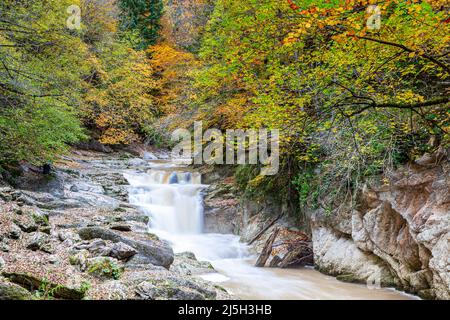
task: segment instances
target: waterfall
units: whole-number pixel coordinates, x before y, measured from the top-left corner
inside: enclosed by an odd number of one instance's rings
[[[129,202],[137,206],[150,217],[150,228],[151,232],[170,242],[175,252],[191,251],[199,258],[210,261],[221,259],[237,258],[247,256],[247,247],[239,242],[239,237],[231,234],[202,234],[204,224],[202,190],[208,186],[201,184],[201,174],[194,172],[189,172],[173,166],[173,163],[168,162],[164,163],[152,163],[152,169],[145,173],[139,172],[128,172],[123,174],[130,184],[129,191]]]
[[[150,218],[152,229],[163,231],[173,234],[200,234],[203,229],[203,208],[201,194],[201,190],[205,187],[201,183],[201,174],[188,172],[176,171],[150,170],[150,172],[137,174],[125,174],[126,179],[128,180],[131,186],[129,192],[129,200],[131,204],[138,205]]]

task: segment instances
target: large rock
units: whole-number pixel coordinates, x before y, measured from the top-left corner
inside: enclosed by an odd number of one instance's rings
[[[98,141],[94,139],[90,139],[89,141],[83,142],[78,143],[77,146],[80,149],[85,150],[89,150],[107,153],[111,153],[113,150],[108,146],[103,145],[103,144]]]
[[[136,254],[137,252],[135,249],[121,242],[113,243],[108,243],[101,239],[97,239],[91,242],[87,241],[80,243],[75,246],[75,249],[80,250],[87,250],[93,256],[109,256],[116,259],[121,260],[127,260]]]
[[[189,275],[187,276],[194,275],[205,274],[210,273],[215,271],[213,267],[210,262],[204,261],[198,261],[193,253],[189,252],[182,252],[184,253],[179,253],[175,255],[174,263],[171,266],[170,270],[175,273],[181,275]]]
[[[215,291],[208,289],[201,285],[191,280],[170,276],[169,277],[145,281],[139,284],[136,289],[136,296],[141,299],[148,300],[201,300],[214,299],[217,294]]]
[[[383,286],[392,286],[396,284],[394,279],[390,272],[388,267],[379,259],[375,255],[361,251],[352,240],[335,233],[331,229],[323,227],[314,227],[312,237],[314,249],[314,262],[317,269],[321,272],[335,276],[342,275],[347,275],[346,281],[366,283],[377,283]]]
[[[140,158],[134,158],[129,160],[128,161],[128,165],[133,167],[146,166],[148,165],[147,161],[144,160]]]
[[[56,298],[71,300],[79,300],[84,298],[86,292],[85,292],[84,288],[74,288],[66,286],[62,284],[50,282],[43,279],[39,279],[31,274],[23,273],[10,272],[1,274],[10,281],[16,284],[23,286],[32,290],[37,290],[45,285],[46,289],[52,291],[52,295]]]
[[[111,250],[109,254],[110,256],[119,260],[126,260],[134,256],[137,252],[134,248],[121,242],[117,242],[119,243],[115,243],[110,246]]]
[[[64,197],[64,176],[59,173],[59,172],[55,174],[45,175],[38,173],[37,174],[29,170],[25,170],[20,177],[17,178],[16,183],[16,187],[19,189],[32,191],[34,192],[47,193],[57,197]]]
[[[323,215],[320,211],[312,213],[313,242],[316,266],[322,271],[336,275],[351,274],[360,281],[368,281],[369,271],[374,265],[385,273],[390,272],[398,288],[429,298],[450,299],[450,251],[449,247],[450,231],[450,164],[448,151],[441,149],[433,155],[426,155],[414,163],[399,169],[391,175],[389,185],[364,187],[361,192],[359,205],[356,209],[349,206],[343,208],[339,214]]]
[[[30,234],[26,247],[31,250],[34,251],[40,250],[47,253],[53,253],[54,251],[55,250],[50,238],[47,234],[40,232],[35,232],[31,234]]]
[[[166,243],[152,240],[136,240],[126,237],[125,237],[110,230],[98,227],[81,228],[78,233],[82,240],[86,240],[97,239],[97,238],[114,242],[121,242],[133,248],[138,252],[148,258],[151,263],[158,266],[162,266],[166,268],[169,268],[174,259],[173,251]]]
[[[0,279],[0,300],[32,300],[33,298],[32,294],[28,291],[22,287],[16,284],[8,282],[2,282]]]
[[[13,240],[17,240],[21,238],[22,233],[20,228],[15,224],[10,224],[6,229],[6,235],[5,233],[6,238],[12,239]]]
[[[0,236],[0,251],[3,252],[8,252],[10,251],[9,240],[8,238],[4,237],[3,239],[1,235]]]
[[[14,189],[9,186],[5,186],[3,185],[1,186],[0,187],[0,200],[7,201],[11,201],[13,198]],[[2,180],[1,180],[2,182],[4,181]]]

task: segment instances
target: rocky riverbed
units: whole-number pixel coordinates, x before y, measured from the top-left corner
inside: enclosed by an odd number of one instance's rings
[[[199,261],[192,252],[174,253],[169,243],[149,231],[149,216],[143,213],[142,208],[129,204],[129,182],[124,176],[125,172],[146,173],[151,166],[148,160],[167,158],[164,154],[150,153],[140,150],[139,156],[126,152],[100,152],[73,150],[70,154],[57,162],[51,175],[36,173],[36,169],[26,163],[22,164],[18,175],[7,177],[13,187],[0,179],[0,299],[228,299],[236,298],[219,285],[205,280],[209,274],[214,278],[217,274],[210,262]],[[257,201],[243,198],[236,187],[230,167],[207,167],[197,168],[202,174],[202,182],[210,186],[203,191],[204,207],[204,232],[237,235],[252,253],[260,266],[284,268],[310,265],[343,281],[393,287],[429,298],[447,299],[450,291],[448,277],[449,204],[448,199],[448,155],[437,154],[419,160],[414,164],[393,174],[391,186],[366,187],[362,195],[362,205],[357,208],[338,211],[329,216],[316,211],[310,213],[311,230],[298,228],[288,215],[283,214],[283,207],[269,200]],[[305,278],[305,274],[280,273],[293,279],[283,282],[292,297],[308,287],[308,283],[303,283],[293,291],[293,284]],[[250,268],[253,261],[238,270],[243,277],[268,277],[265,272]],[[354,290],[371,296],[360,287],[341,288],[343,296]],[[319,277],[313,279],[335,287],[341,287]],[[313,298],[322,292],[304,296]],[[231,284],[233,290],[240,289]]]
[[[232,297],[218,285],[199,279],[196,275],[215,271],[208,262],[198,261],[191,252],[175,254],[167,242],[148,232],[148,217],[127,202],[127,182],[123,176],[125,169],[146,170],[148,163],[125,152],[109,154],[75,150],[71,154],[58,161],[51,176],[44,176],[35,172],[26,164],[22,165],[21,174],[14,182],[16,189],[3,182],[0,191],[0,299],[195,299],[228,299]]]

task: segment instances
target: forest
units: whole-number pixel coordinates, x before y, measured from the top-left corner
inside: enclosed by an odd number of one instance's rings
[[[450,299],[450,21],[448,0],[0,0],[0,300],[78,300],[385,299]],[[225,143],[233,161],[203,161],[207,150],[215,160],[225,156],[211,146]],[[194,152],[192,162],[185,162],[172,151],[180,146]],[[182,145],[172,136],[179,131],[195,137]],[[235,138],[235,133],[264,132],[267,136]],[[179,312],[195,312],[185,303]],[[163,305],[166,313],[175,311]]]
[[[260,176],[254,166],[241,166],[236,169],[237,180],[251,196],[259,197],[282,188],[281,196],[292,200],[299,206],[317,206],[328,208],[351,197],[361,184],[438,148],[449,146],[449,28],[448,5],[445,0],[388,0],[384,1],[356,0],[291,0],[281,1],[189,0],[188,4],[198,16],[176,12],[179,25],[175,29],[164,15],[166,4],[161,0],[102,0],[20,1],[4,0],[0,5],[0,169],[7,170],[22,161],[39,164],[54,160],[78,142],[93,138],[105,145],[118,146],[141,141],[168,147],[168,132],[178,128],[192,128],[193,121],[203,121],[204,127],[217,129],[252,128],[280,129],[281,138],[281,173],[273,177]]]

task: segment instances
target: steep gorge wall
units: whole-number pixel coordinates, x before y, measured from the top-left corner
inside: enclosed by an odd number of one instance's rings
[[[392,175],[390,184],[375,188],[365,187],[362,193],[362,203],[358,210],[348,208],[339,213],[327,215],[320,211],[313,212],[311,217],[315,264],[322,272],[338,276],[345,280],[352,281],[378,283],[384,286],[395,286],[409,292],[416,293],[425,298],[450,299],[450,167],[448,151],[440,150],[432,155],[426,155],[414,163],[400,169]]]

